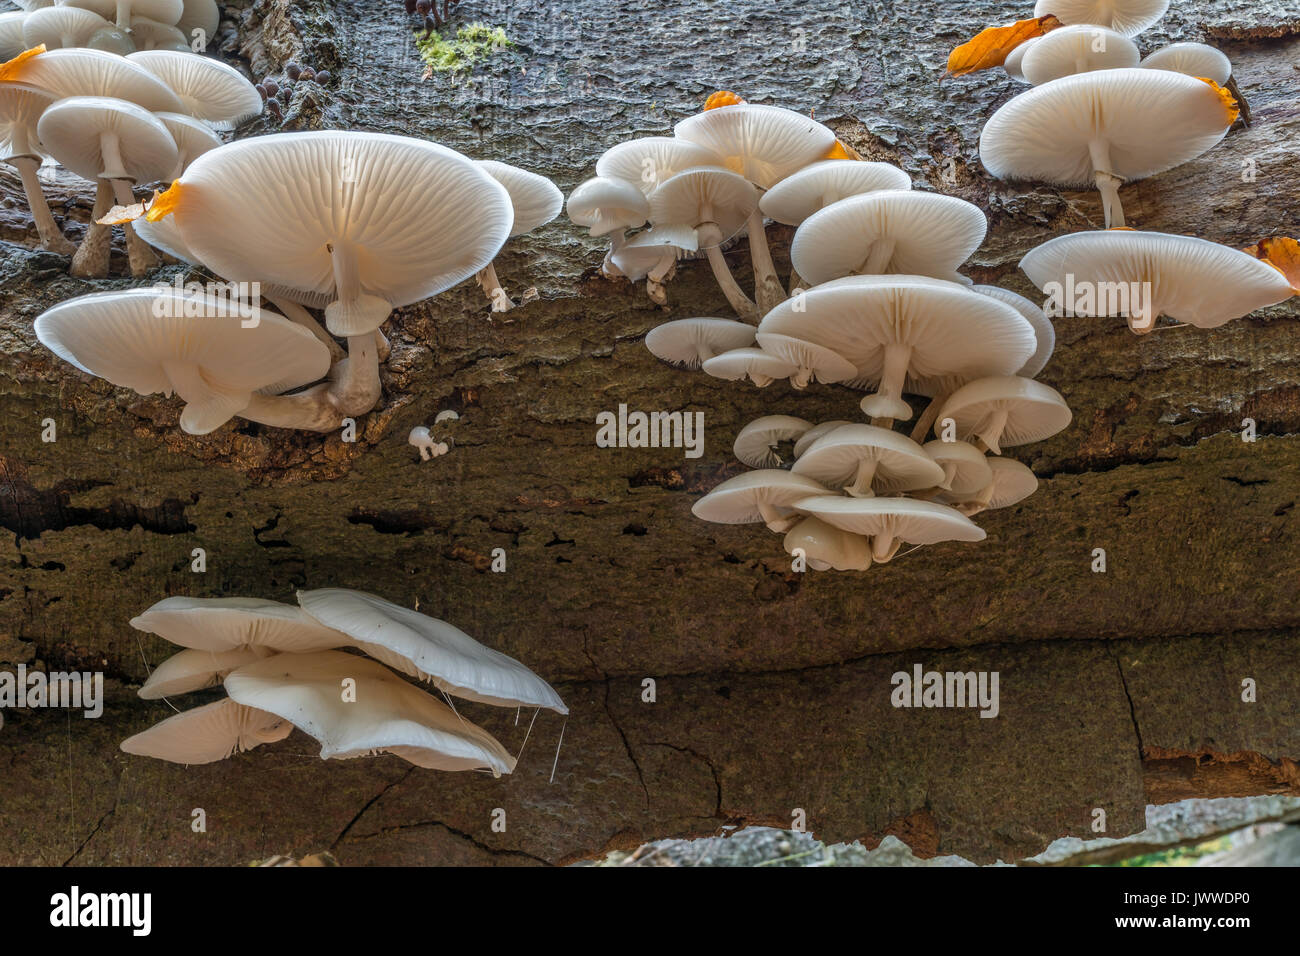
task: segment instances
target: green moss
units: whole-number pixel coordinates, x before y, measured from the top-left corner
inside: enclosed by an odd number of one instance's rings
[[[1230,849],[1231,841],[1226,837],[1219,837],[1201,844],[1174,848],[1136,856],[1107,866],[1128,867],[1179,867],[1195,865],[1197,860],[1203,857]]]
[[[462,72],[496,51],[513,48],[514,44],[500,27],[490,27],[478,22],[460,28],[453,39],[446,39],[436,31],[417,38],[416,44],[426,65],[434,72]]]

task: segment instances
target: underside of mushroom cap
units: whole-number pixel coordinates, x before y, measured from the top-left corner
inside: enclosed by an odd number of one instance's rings
[[[959,440],[981,437],[997,454],[1000,447],[1023,445],[1044,440],[1064,430],[1072,420],[1072,413],[1062,396],[1054,389],[1042,383],[1015,376],[998,376],[975,380],[953,393],[939,411],[935,425],[935,433],[940,435],[945,419],[953,419]]]
[[[751,183],[740,175],[720,167],[700,167],[676,174],[659,186],[649,198],[649,220],[657,226],[670,225],[695,227],[708,223],[716,224],[720,237],[712,244],[719,245],[745,228],[750,215],[758,208],[758,194]],[[701,236],[700,247],[706,246]]]
[[[152,113],[128,101],[113,97],[66,97],[54,103],[42,115],[36,130],[41,142],[51,155],[69,170],[92,182],[101,178],[151,182],[164,178],[174,170],[178,160],[176,143],[166,126]]]
[[[698,369],[704,361],[732,350],[752,345],[756,339],[754,326],[738,321],[720,318],[707,317],[675,320],[659,325],[648,333],[645,340],[647,349],[659,359],[672,365],[690,369]]]
[[[739,460],[753,468],[765,469],[778,467],[782,462],[774,449],[782,443],[795,441],[812,427],[812,423],[800,418],[784,415],[767,415],[751,421],[738,434],[733,445],[733,451]]]
[[[598,236],[643,225],[649,216],[649,207],[646,195],[633,183],[601,177],[595,177],[585,181],[573,190],[566,202],[565,209],[570,220],[580,226],[588,227],[592,236]]]
[[[269,311],[261,310],[254,325],[237,304],[204,296],[185,294],[165,285],[94,294],[60,302],[37,318],[35,328],[38,339],[50,350],[83,371],[144,394],[176,392],[188,403],[180,421],[187,433],[203,434],[221,425],[248,404],[253,392],[275,382],[286,388],[321,379],[330,367],[328,349],[309,331]]]
[[[1206,44],[1191,42],[1169,44],[1149,54],[1140,64],[1142,68],[1168,70],[1199,78],[1209,79],[1222,86],[1227,84],[1232,74],[1232,66],[1228,57],[1219,50]]]
[[[1008,53],[1003,64],[1004,70],[1010,78],[1023,82],[1027,82],[1022,71],[1023,58],[1035,42],[1037,42],[1037,37],[1020,44]]]
[[[1038,480],[1031,469],[1022,463],[1013,459],[994,457],[988,460],[992,475],[991,484],[992,488],[985,507],[988,511],[1012,506],[1029,497],[1037,490]]]
[[[141,16],[167,24],[176,24],[184,10],[184,0],[61,0],[59,2],[92,10],[107,19],[112,20],[122,29],[128,29],[132,16]]]
[[[668,179],[677,173],[693,167],[722,165],[722,158],[705,147],[680,139],[669,137],[644,137],[620,143],[609,149],[596,161],[596,176],[634,184],[646,197]]]
[[[77,48],[51,50],[29,57],[12,69],[6,80],[31,84],[55,93],[60,98],[79,96],[104,96],[127,100],[152,112],[168,111],[183,112],[181,101],[163,81],[138,65],[119,55],[94,49]]]
[[[823,208],[848,197],[882,191],[907,191],[911,189],[911,178],[902,170],[887,163],[859,161],[825,160],[816,162],[793,173],[766,191],[760,199],[760,209],[764,215],[778,222],[797,225]]]
[[[84,47],[94,33],[113,24],[93,11],[70,5],[45,7],[28,13],[22,27],[22,39],[27,49],[43,45],[48,49]]]
[[[907,498],[891,497],[858,498],[835,495],[807,498],[794,504],[797,510],[815,516],[833,526],[854,534],[885,537],[920,545],[935,544],[948,541],[977,542],[985,539],[985,532],[959,512],[949,506]]]
[[[813,381],[829,384],[851,381],[858,373],[858,368],[853,362],[832,348],[803,337],[777,332],[765,332],[760,329],[756,337],[759,346],[766,352],[787,365],[792,365],[798,370],[793,384],[801,389]]]
[[[918,443],[892,430],[867,424],[847,424],[839,427],[820,437],[799,456],[792,467],[792,473],[811,477],[826,486],[847,488],[854,484],[864,463],[870,468],[870,477],[859,491],[865,493],[889,494],[939,486],[944,480],[943,470]]]
[[[127,59],[161,79],[174,91],[183,104],[183,112],[209,122],[219,129],[232,129],[263,112],[262,100],[252,83],[232,67],[212,58],[174,50],[141,50],[128,55]]]
[[[526,234],[555,218],[563,208],[564,196],[549,178],[498,161],[480,160],[476,164],[504,186],[510,197],[513,210],[513,224],[510,236],[516,236]]]
[[[988,121],[980,138],[980,155],[985,168],[998,179],[1039,181],[1064,186],[1092,186],[1099,171],[1128,180],[1144,178],[1197,158],[1221,141],[1237,116],[1215,88],[1201,80],[1168,71],[1136,68],[1106,70],[1066,77],[1026,91],[1003,105]],[[1097,143],[1105,147],[1107,169],[1098,170],[1091,145]]]
[[[156,113],[156,118],[163,123],[175,142],[178,154],[178,168],[170,174],[169,179],[177,178],[198,157],[222,145],[222,140],[213,131],[210,125],[187,114],[177,113]]]
[[[224,699],[213,703],[179,713],[122,742],[120,748],[128,754],[151,757],[188,765],[198,765],[215,762],[266,743],[283,739],[292,732],[293,726],[289,721],[273,714]]]
[[[1035,352],[1015,374],[1028,378],[1035,378],[1047,364],[1053,354],[1056,340],[1055,329],[1051,320],[1039,305],[1023,296],[997,286],[975,285],[972,290],[1012,306],[1026,319],[1033,328],[1037,342]]]
[[[1135,36],[1157,23],[1166,13],[1170,0],[1037,0],[1034,10],[1035,17],[1054,15],[1064,24],[1098,24],[1109,27],[1129,37]]]
[[[703,362],[701,368],[707,375],[728,381],[737,381],[749,376],[760,388],[774,381],[789,378],[798,374],[798,367],[758,347],[745,347],[725,352]]]
[[[965,441],[952,441],[932,440],[922,447],[945,472],[945,481],[938,486],[955,495],[969,495],[984,489],[993,480],[988,456]]]
[[[26,18],[28,14],[22,10],[12,12],[0,13],[0,61],[9,61],[31,47],[24,40],[23,29]]]
[[[337,298],[340,311],[326,316],[332,331],[343,336],[373,332],[387,317],[387,310],[424,300],[474,275],[490,263],[509,236],[514,215],[507,190],[468,158],[443,146],[415,139],[371,133],[331,131],[272,135],[240,140],[200,156],[171,190],[179,190],[172,211],[186,245],[217,273]]]
[[[861,274],[900,274],[950,278],[959,266],[979,248],[988,229],[985,215],[977,206],[955,197],[931,193],[890,190],[855,196],[834,203],[808,217],[796,231],[790,252],[793,266],[806,282],[815,285],[846,276]]]
[[[699,519],[719,524],[743,524],[769,521],[769,515],[764,513],[764,509],[776,509],[786,514],[795,502],[809,497],[828,493],[828,489],[814,479],[779,469],[760,469],[742,474],[723,482],[693,504],[692,514]]]
[[[322,759],[345,759],[389,752],[424,768],[448,770],[490,769],[496,775],[512,772],[516,762],[495,738],[433,697],[398,677],[380,664],[356,655],[330,650],[300,655],[277,655],[240,668],[226,677],[225,686],[232,699],[279,715],[320,742]],[[343,691],[351,680],[356,697],[345,701]]]
[[[1065,76],[1100,70],[1138,67],[1140,55],[1136,44],[1122,34],[1106,27],[1093,24],[1077,24],[1050,31],[1025,52],[1020,62],[1020,71],[1026,81],[1037,86]]]
[[[666,225],[641,232],[610,253],[610,261],[628,279],[634,281],[644,278],[658,267],[662,267],[670,255],[673,263],[684,254],[698,250],[698,238],[694,227]]]
[[[175,25],[188,37],[194,40],[194,29],[202,30],[204,39],[209,40],[214,37],[220,25],[220,11],[216,0],[183,0],[184,6],[181,16]]]
[[[552,687],[517,660],[481,644],[452,625],[363,592],[344,589],[321,589],[297,593],[300,604],[311,617],[352,637],[363,650],[392,667],[435,684],[448,694],[498,706],[517,707],[542,707],[567,715],[568,709]]]
[[[724,166],[763,189],[769,188],[791,173],[825,156],[835,143],[835,135],[830,129],[806,116],[780,107],[743,103],[707,110],[679,122],[673,130],[676,137],[703,146],[722,158]]]
[[[184,647],[217,653],[244,648],[260,648],[276,652],[298,654],[351,645],[348,636],[323,625],[296,606],[268,600],[247,598],[197,598],[178,596],[161,600],[130,621],[131,626]]]
[[[39,142],[36,130],[41,115],[56,99],[55,94],[31,85],[16,83],[0,83],[0,139],[3,143],[1,159],[7,160],[19,155],[44,156],[44,152]]]
[[[160,699],[187,693],[218,685],[228,673],[237,668],[269,655],[269,651],[248,647],[242,647],[225,651],[210,651],[187,648],[169,657],[154,669],[137,694],[143,699]]]
[[[1295,293],[1286,278],[1272,266],[1236,249],[1197,238],[1152,232],[1112,230],[1071,234],[1054,238],[1030,251],[1019,264],[1035,286],[1052,296],[1064,314],[1119,316],[1136,319],[1149,329],[1160,315],[1203,328],[1213,328],[1257,310],[1287,300]]]
[[[794,449],[796,458],[800,457],[817,439],[838,427],[852,423],[844,420],[831,420],[815,424],[796,441]]]

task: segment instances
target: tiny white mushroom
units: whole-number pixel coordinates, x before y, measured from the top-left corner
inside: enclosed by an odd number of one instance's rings
[[[199,765],[215,762],[264,744],[284,739],[292,732],[293,725],[289,720],[263,710],[242,705],[230,699],[223,700],[179,713],[122,742],[120,747],[125,753],[189,765]]]
[[[793,416],[779,415],[769,415],[751,421],[738,434],[733,446],[733,451],[738,459],[753,468],[766,469],[779,467],[783,462],[777,452],[779,444],[796,441],[812,427],[812,423]]]

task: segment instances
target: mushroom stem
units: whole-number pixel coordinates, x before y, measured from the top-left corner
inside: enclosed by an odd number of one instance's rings
[[[911,434],[912,440],[918,443],[922,443],[925,436],[935,423],[939,412],[950,396],[946,393],[933,397],[927,407],[918,420]]]
[[[96,198],[87,231],[71,261],[70,274],[80,278],[103,278],[107,276],[111,253],[111,227],[99,223],[113,205],[113,193],[109,184],[102,179],[97,182]]]
[[[747,221],[747,228],[751,259],[755,280],[755,296],[759,313],[764,315],[787,298],[785,291],[777,275],[774,263],[772,259],[761,212],[756,208]]]
[[[391,345],[389,340],[380,329],[376,329],[374,333],[378,360],[381,364],[387,361],[391,354]]]
[[[912,417],[912,410],[901,398],[912,353],[912,346],[895,343],[885,346],[881,377],[875,394],[867,396],[860,404],[861,409],[872,419],[872,424],[887,428],[892,426],[894,420],[906,421]]]
[[[858,498],[874,497],[874,491],[872,485],[879,463],[876,458],[868,458],[862,460],[859,464],[854,481],[844,489],[848,495]]]
[[[41,241],[41,248],[61,254],[70,255],[76,251],[76,246],[64,236],[55,221],[49,206],[44,197],[38,176],[40,160],[37,156],[26,154],[9,157],[8,163],[18,170],[29,206],[30,211]]]
[[[493,263],[490,263],[476,275],[476,281],[485,293],[489,301],[492,312],[497,313],[507,312],[514,308],[516,304],[511,300],[501,285]]]
[[[878,534],[871,538],[871,547],[872,557],[875,562],[880,564],[887,563],[894,558],[901,546],[902,540],[891,536]]]
[[[893,256],[897,246],[896,240],[892,238],[881,238],[872,244],[871,250],[859,270],[858,274],[867,276],[883,274]]]
[[[1090,150],[1094,171],[1096,186],[1102,198],[1106,228],[1124,227],[1126,223],[1121,200],[1119,194],[1119,187],[1125,180],[1111,171],[1111,164],[1109,144],[1103,140],[1093,140],[1090,144]]]
[[[717,282],[732,308],[742,320],[754,325],[758,324],[758,310],[754,302],[744,293],[729,270],[724,257],[719,247],[722,240],[720,231],[715,224],[707,223],[699,226],[700,244],[705,247],[705,252]]]
[[[995,455],[1001,455],[1000,441],[1008,420],[1008,409],[1002,408],[993,412],[987,423],[979,429],[978,436],[981,442]]]
[[[373,331],[347,337],[348,357],[333,367],[329,391],[330,399],[344,416],[364,415],[374,408],[382,396],[376,340]]]
[[[248,406],[237,414],[241,418],[275,427],[322,432],[329,432],[341,427],[344,414],[329,398],[329,390],[333,383],[321,383],[301,392],[288,395],[270,396],[254,394]]]
[[[356,252],[351,243],[344,240],[328,245],[334,274],[337,299],[326,307],[326,326],[332,333],[350,338],[364,332],[368,334],[379,328],[392,312],[392,305],[380,297],[363,293],[361,287],[360,266]]]
[[[130,223],[123,224],[132,275],[137,278],[142,277],[160,266],[161,262],[154,250],[136,234]],[[131,205],[136,201],[130,183],[127,179],[116,178],[110,181],[117,203],[126,206]]]
[[[267,296],[267,298],[276,309],[289,320],[307,329],[330,350],[332,364],[345,358],[345,351],[305,307],[298,303],[283,298]]]

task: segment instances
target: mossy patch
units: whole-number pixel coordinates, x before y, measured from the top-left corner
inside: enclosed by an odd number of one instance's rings
[[[424,62],[431,72],[461,72],[498,51],[514,48],[514,44],[500,27],[492,27],[476,22],[458,29],[454,38],[447,39],[436,31],[417,38],[416,43]]]

